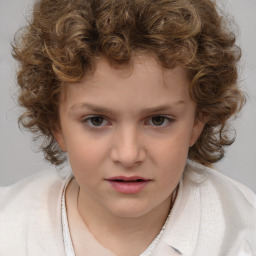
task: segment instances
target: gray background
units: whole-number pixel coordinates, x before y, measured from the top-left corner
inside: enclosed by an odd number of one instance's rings
[[[42,154],[36,152],[36,147],[32,141],[30,134],[19,130],[17,123],[17,118],[20,111],[15,102],[15,63],[12,59],[10,52],[10,43],[16,30],[26,23],[26,16],[29,12],[33,0],[0,0],[0,83],[1,87],[0,104],[0,185],[8,185],[22,178],[44,169],[50,168],[50,165],[44,161]],[[226,10],[236,21],[238,25],[239,43],[243,51],[243,57],[241,63],[241,72],[240,81],[243,88],[248,93],[248,101],[239,119],[235,121],[234,126],[237,132],[237,137],[236,141],[232,146],[228,148],[225,159],[216,165],[215,168],[252,188],[256,193],[256,87],[256,14],[256,0],[222,0],[221,8]]]

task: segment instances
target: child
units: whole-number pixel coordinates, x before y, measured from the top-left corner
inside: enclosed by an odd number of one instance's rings
[[[18,121],[38,138],[43,138],[42,148],[46,159],[56,166],[61,165],[68,159],[72,172],[63,175],[47,171],[26,179],[12,186],[0,189],[0,255],[107,255],[136,256],[157,255],[161,256],[182,255],[212,256],[223,255],[256,255],[256,197],[248,188],[209,168],[224,156],[224,146],[230,145],[234,139],[228,136],[228,120],[240,110],[244,102],[244,97],[237,85],[237,63],[240,57],[240,50],[235,44],[235,38],[217,12],[215,3],[209,0],[55,0],[40,0],[35,3],[32,21],[15,42],[13,55],[19,62],[18,83],[20,87],[19,103],[25,110]]]

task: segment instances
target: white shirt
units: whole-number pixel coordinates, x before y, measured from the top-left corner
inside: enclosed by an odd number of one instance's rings
[[[218,172],[193,162],[189,161],[181,181],[178,195],[162,237],[152,253],[153,256],[171,256],[175,255],[196,256],[256,256],[256,195],[246,187],[230,179]],[[65,185],[69,176],[61,177],[55,172],[46,171],[35,175],[9,187],[0,188],[0,255],[9,256],[16,256],[65,255],[61,219],[61,200]]]

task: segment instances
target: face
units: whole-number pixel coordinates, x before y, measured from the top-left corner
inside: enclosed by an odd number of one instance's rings
[[[195,119],[196,107],[189,94],[189,82],[184,68],[178,67],[171,70],[162,68],[152,57],[144,56],[135,60],[132,68],[121,70],[113,69],[103,58],[98,61],[95,72],[76,84],[68,85],[62,95],[60,105],[60,130],[55,132],[55,137],[63,151],[67,151],[72,169],[80,188],[79,200],[90,208],[96,208],[113,216],[126,217],[138,217],[166,207],[170,204],[170,196],[178,184],[184,170],[189,148],[195,143],[204,125]]]

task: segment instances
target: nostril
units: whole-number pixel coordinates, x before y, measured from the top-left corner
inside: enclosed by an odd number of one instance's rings
[[[118,141],[118,143],[113,146],[110,152],[110,156],[112,161],[123,166],[124,168],[128,169],[136,167],[140,165],[145,159],[145,155],[146,155],[143,148],[137,143],[132,143],[131,141],[127,142],[128,143]]]

